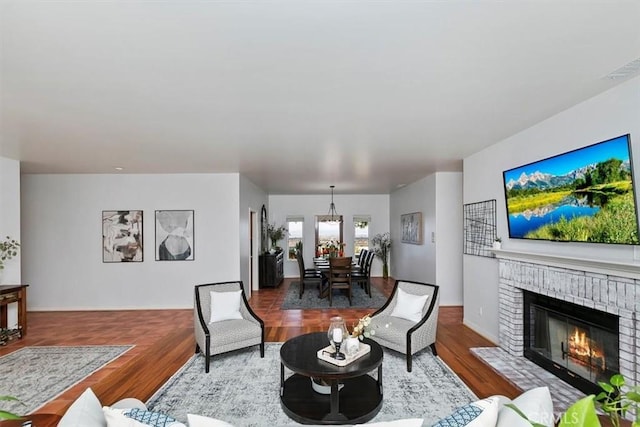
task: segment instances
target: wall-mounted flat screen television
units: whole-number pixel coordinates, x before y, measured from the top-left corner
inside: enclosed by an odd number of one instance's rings
[[[625,135],[511,169],[503,172],[503,177],[510,238],[575,242],[584,242],[639,245],[638,232],[637,208],[631,151],[630,136]]]

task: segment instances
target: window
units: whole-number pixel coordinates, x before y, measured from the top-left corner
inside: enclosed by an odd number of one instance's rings
[[[353,216],[354,234],[354,256],[359,255],[362,249],[369,249],[369,225],[371,220],[370,216]]]
[[[323,250],[327,249],[333,243],[338,249],[343,241],[343,227],[342,216],[339,216],[339,221],[331,221],[332,217],[329,215],[316,215],[316,235],[315,241],[316,255],[320,257],[323,253]]]
[[[303,239],[303,231],[304,217],[287,217],[288,239],[287,245],[288,253],[288,259],[292,260],[296,260],[296,249],[302,249]]]

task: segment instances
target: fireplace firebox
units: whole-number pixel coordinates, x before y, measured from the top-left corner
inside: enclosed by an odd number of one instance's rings
[[[608,381],[612,374],[619,372],[619,345],[618,340],[619,318],[615,315],[529,292],[524,292],[524,356],[587,394],[596,393],[600,390],[597,381]]]

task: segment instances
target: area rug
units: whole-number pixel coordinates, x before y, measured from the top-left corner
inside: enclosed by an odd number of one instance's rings
[[[338,290],[334,291],[332,304],[331,308],[371,308],[376,309],[382,307],[388,298],[372,286],[372,297],[369,297],[364,290],[359,286],[352,286],[352,305],[349,305],[349,300],[344,291]],[[319,298],[319,293],[317,288],[306,286],[302,298],[299,298],[299,282],[292,282],[285,296],[281,309],[285,310],[290,309],[308,309],[329,308],[329,302],[328,298]]]
[[[18,398],[22,404],[14,402],[3,402],[1,409],[20,414],[31,413],[66,390],[133,347],[133,346],[33,346],[19,349],[0,358],[0,396],[9,395]]]
[[[212,359],[210,373],[204,373],[204,355],[195,355],[146,403],[151,410],[170,414],[184,423],[189,413],[221,419],[237,427],[270,426],[289,426],[300,425],[288,418],[281,408],[279,399],[280,375],[280,343],[266,343],[265,348],[265,357],[261,359],[257,346],[216,356]],[[406,372],[406,358],[401,354],[385,349],[383,364],[383,406],[373,421],[384,421],[406,418],[424,418],[424,425],[429,426],[458,407],[476,400],[475,396],[439,357],[434,357],[428,348],[414,356],[412,373]],[[285,370],[285,376],[291,375],[291,371]],[[377,377],[377,370],[371,374]]]

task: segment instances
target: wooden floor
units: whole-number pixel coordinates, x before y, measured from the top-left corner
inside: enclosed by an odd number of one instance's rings
[[[124,397],[135,397],[145,402],[194,352],[192,310],[125,310],[120,311],[52,312],[28,312],[28,335],[20,340],[15,340],[0,348],[0,356],[25,346],[66,345],[114,345],[131,344],[135,347],[108,365],[65,392],[36,412],[63,414],[72,401],[90,385],[103,404],[108,405]],[[494,345],[462,324],[462,307],[440,307],[437,341],[438,354],[479,397],[500,394],[514,398],[521,391],[495,373],[471,354],[468,348]],[[286,279],[279,288],[254,291],[250,302],[253,309],[265,321],[267,342],[281,342],[304,333],[327,330],[330,317],[340,314],[350,326],[361,317],[373,311],[368,309],[279,310],[292,279]],[[373,285],[388,295],[393,287],[393,279],[373,278]]]

